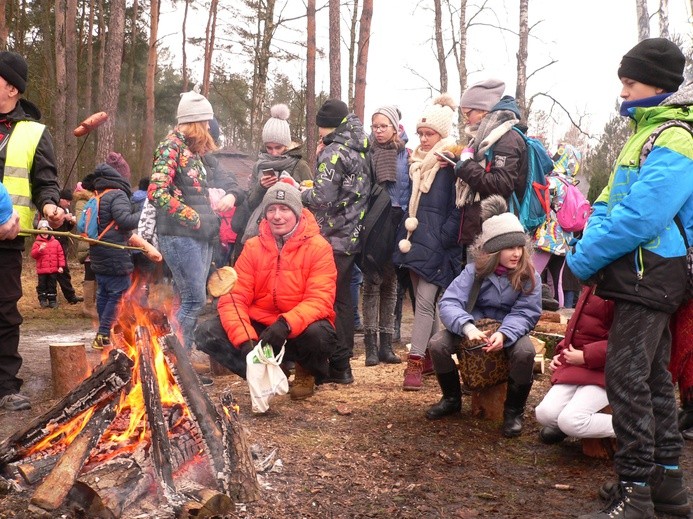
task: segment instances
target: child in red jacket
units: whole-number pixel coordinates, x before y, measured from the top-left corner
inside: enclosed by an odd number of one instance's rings
[[[613,301],[607,301],[594,294],[594,287],[585,286],[582,290],[574,313],[569,321],[564,339],[556,346],[556,354],[551,361],[550,368],[553,372],[551,381],[553,385],[542,401],[535,409],[537,421],[544,426],[540,431],[540,438],[543,443],[550,444],[559,442],[568,436],[580,438],[591,438],[614,437],[611,415],[598,412],[608,405],[605,383],[604,369],[608,336],[613,318]]]
[[[60,242],[51,235],[47,234],[40,234],[36,239],[31,250],[31,255],[36,261],[36,268],[38,276],[37,290],[40,306],[44,308],[48,307],[53,308],[57,308],[57,279],[58,273],[62,273],[65,266],[65,257]],[[52,230],[46,220],[40,220],[37,227],[38,229]]]

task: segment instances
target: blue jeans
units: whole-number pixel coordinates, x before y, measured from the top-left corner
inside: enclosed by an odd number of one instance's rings
[[[99,318],[98,334],[108,336],[120,301],[124,292],[129,289],[131,282],[130,275],[111,275],[95,274],[97,284],[96,303],[97,311]]]
[[[193,342],[193,333],[198,316],[206,301],[206,283],[211,262],[213,248],[211,244],[199,241],[189,237],[162,235],[159,238],[160,249],[164,259],[172,274],[174,283],[180,299],[180,305],[176,317],[182,333],[185,347],[191,350]]]

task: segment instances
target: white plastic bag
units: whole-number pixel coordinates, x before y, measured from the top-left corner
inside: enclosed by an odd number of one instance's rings
[[[280,366],[284,353],[284,346],[276,357],[271,345],[264,345],[260,341],[246,357],[246,377],[249,387],[252,404],[252,412],[257,413],[264,413],[268,410],[271,397],[286,394],[289,388],[287,378]]]

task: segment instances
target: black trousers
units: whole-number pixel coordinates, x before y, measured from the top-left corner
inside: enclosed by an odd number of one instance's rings
[[[671,335],[669,327],[669,314],[637,304],[616,299],[613,321],[608,341],[605,371],[607,396],[613,412],[613,426],[618,442],[618,449],[614,457],[615,470],[621,480],[643,482],[647,481],[656,463],[667,465],[677,465],[683,446],[683,439],[678,430],[676,401],[671,375],[668,370],[671,347]]]
[[[37,292],[39,300],[43,300],[56,301],[57,297],[57,280],[58,276],[57,272],[52,274],[38,274]]]
[[[17,375],[22,363],[22,359],[18,351],[19,346],[20,328],[22,319],[16,304],[22,295],[21,279],[22,263],[22,250],[0,249],[0,286],[2,290],[0,294],[0,397],[18,392],[23,382]]]
[[[63,294],[67,301],[70,302],[74,301],[76,296],[74,287],[72,285],[70,272],[68,267],[67,248],[67,243],[61,243],[63,249],[63,253],[65,260],[65,265],[63,268],[63,272],[57,274],[57,281],[61,288]]]
[[[319,381],[327,377],[328,373],[328,358],[335,350],[337,339],[334,327],[326,320],[319,320],[309,325],[303,333],[297,337],[286,341],[284,360],[296,362],[309,372]],[[207,354],[220,364],[245,379],[246,375],[246,360],[241,351],[232,345],[221,323],[218,315],[196,326],[194,337],[197,349]],[[253,321],[253,327],[259,335],[267,326]],[[282,348],[275,348],[276,355]]]
[[[335,321],[335,326],[337,334],[337,346],[329,360],[332,367],[337,370],[343,370],[349,367],[350,358],[353,357],[354,339],[354,316],[353,301],[351,295],[351,281],[355,256],[334,252],[334,258],[337,270],[336,293],[334,308],[336,314]]]

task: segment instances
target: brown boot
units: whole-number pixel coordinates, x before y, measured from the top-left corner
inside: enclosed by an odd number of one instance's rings
[[[294,379],[290,389],[290,398],[293,400],[302,400],[310,397],[314,394],[315,380],[313,376],[298,363],[295,363],[295,370]]]
[[[93,319],[98,319],[95,301],[96,289],[96,281],[84,281],[83,284],[83,299],[84,297],[82,313],[85,317],[89,317]]]

